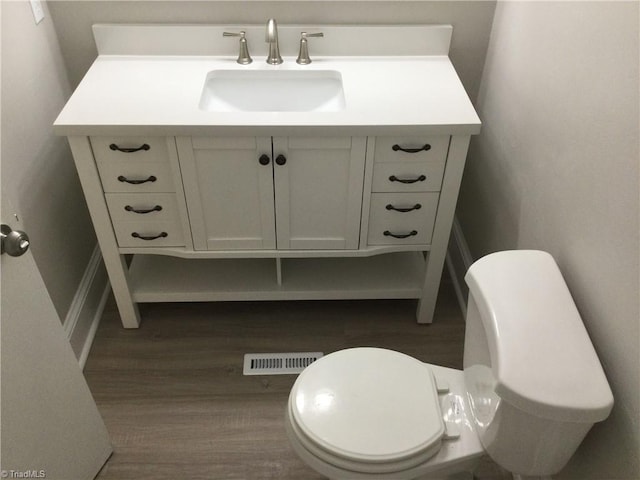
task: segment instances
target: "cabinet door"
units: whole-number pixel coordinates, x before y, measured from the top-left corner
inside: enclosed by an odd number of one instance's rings
[[[366,137],[273,137],[273,147],[277,242],[278,249],[358,249],[360,222],[366,142]]]
[[[182,137],[177,140],[186,196],[195,250],[272,249],[276,247],[273,199],[273,171],[271,161],[272,146],[270,137]],[[263,165],[259,160],[262,154],[269,156],[269,163]]]

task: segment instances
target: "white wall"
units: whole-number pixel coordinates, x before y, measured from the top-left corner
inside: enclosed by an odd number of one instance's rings
[[[59,35],[61,47],[68,69],[72,85],[78,83],[97,55],[91,31],[92,23],[165,23],[266,24],[267,18],[274,17],[281,24],[417,24],[421,23],[452,24],[454,28],[450,56],[471,98],[475,99],[479,85],[496,1],[323,1],[170,1],[164,2],[128,1],[54,1],[50,6]]]
[[[3,2],[2,27],[2,90],[1,95],[2,135],[2,164],[3,186],[8,185],[9,193],[31,240],[33,255],[61,320],[65,318],[97,242],[94,234],[66,139],[54,136],[52,132],[52,124],[68,98],[71,91],[55,30],[45,3],[45,18],[39,25],[35,24],[28,0]]]
[[[639,240],[639,2],[498,2],[477,104],[484,131],[472,143],[458,208],[458,217],[474,258],[497,250],[533,248],[547,250],[557,258],[608,376],[616,402],[610,419],[594,428],[572,462],[558,478],[611,480],[640,478],[638,467],[640,424],[639,419],[639,294],[640,259]]]

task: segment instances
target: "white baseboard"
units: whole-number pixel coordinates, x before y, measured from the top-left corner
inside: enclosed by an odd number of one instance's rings
[[[110,285],[100,250],[97,245],[89,262],[67,315],[63,323],[64,330],[81,367],[84,368],[92,343],[110,291]]]
[[[446,258],[446,262],[453,284],[459,304],[466,319],[466,305],[468,294],[468,289],[464,280],[466,272],[473,262],[473,258],[470,251],[457,217],[454,217],[452,232],[449,243]]]

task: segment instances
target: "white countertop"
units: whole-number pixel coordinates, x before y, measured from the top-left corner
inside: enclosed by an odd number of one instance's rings
[[[254,62],[246,66],[236,64],[236,56],[99,55],[55,122],[55,133],[62,135],[210,135],[218,134],[285,135],[305,133],[314,135],[447,134],[477,134],[480,130],[480,121],[448,57],[444,55],[375,57],[371,56],[313,56],[313,63],[305,66],[296,65],[294,57],[284,57],[284,63],[277,66],[267,65],[262,57],[254,57]],[[207,73],[217,69],[232,70],[335,70],[341,72],[346,105],[343,110],[334,112],[215,112],[200,110],[199,104]]]

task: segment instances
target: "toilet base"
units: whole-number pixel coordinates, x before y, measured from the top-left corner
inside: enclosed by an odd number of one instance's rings
[[[437,378],[445,381],[449,388],[449,393],[457,398],[460,418],[465,420],[460,423],[461,435],[457,439],[443,441],[440,450],[434,455],[415,467],[399,472],[379,474],[370,474],[341,469],[317,457],[303,445],[294,430],[289,410],[290,406],[285,409],[285,429],[291,445],[299,457],[314,470],[332,480],[472,480],[473,476],[470,472],[474,471],[482,458],[486,453],[482,446],[471,421],[468,420],[470,414],[465,392],[464,375],[462,371],[430,364],[426,364]]]
[[[301,460],[314,470],[332,480],[473,480],[472,472],[477,466],[484,453],[480,451],[463,459],[442,463],[438,462],[438,455],[430,458],[422,464],[407,470],[393,473],[375,474],[362,473],[345,470],[330,464],[320,459],[306,449],[300,442],[293,429],[287,408],[285,415],[285,430],[292,447]]]

